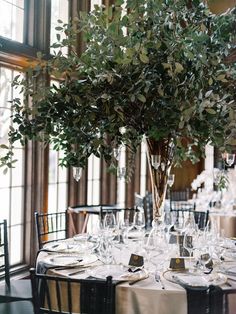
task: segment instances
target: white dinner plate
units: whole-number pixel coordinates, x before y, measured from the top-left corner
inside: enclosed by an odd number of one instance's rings
[[[82,243],[78,243],[80,242],[74,243],[73,241],[69,240],[64,240],[66,241],[54,242],[48,243],[44,245],[43,249],[45,249],[52,252],[61,253],[83,253],[90,250],[91,251],[95,246],[95,244],[90,242]]]
[[[212,273],[207,275],[202,273],[196,274],[198,273],[192,273],[188,271],[184,272],[172,271],[165,271],[163,275],[165,279],[166,279],[172,282],[190,286],[193,287],[207,287],[210,285],[215,285],[219,286],[225,284],[227,281],[227,276],[223,274],[219,273]]]
[[[47,264],[55,266],[86,266],[97,261],[97,256],[93,254],[81,255],[71,255],[67,254],[63,255],[62,254],[58,255],[60,254],[52,256],[53,255],[48,256],[43,260],[45,264]]]
[[[115,265],[111,264],[113,265],[101,265],[87,270],[87,273],[91,276],[100,279],[105,279],[109,276],[113,276],[112,277],[113,280],[122,281],[131,281],[143,278],[147,278],[148,276],[148,272],[144,269],[134,273],[130,272],[128,272],[128,267],[121,265]]]
[[[234,264],[235,265],[225,263],[220,267],[220,271],[221,271],[226,274],[232,276],[236,276],[236,265]]]

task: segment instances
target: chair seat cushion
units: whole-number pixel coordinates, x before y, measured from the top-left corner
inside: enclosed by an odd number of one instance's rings
[[[31,300],[32,298],[32,291],[31,284],[30,280],[26,279],[21,279],[23,280],[11,280],[11,286],[10,291],[7,286],[8,285],[2,284],[4,285],[0,285],[0,302],[24,300]]]
[[[18,302],[2,303],[0,305],[0,313],[3,314],[34,314],[33,306],[32,302],[28,301],[16,301]]]

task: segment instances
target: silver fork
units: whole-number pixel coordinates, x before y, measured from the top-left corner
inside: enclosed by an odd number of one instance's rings
[[[161,281],[160,273],[159,275],[156,271],[155,276],[155,278],[156,282],[160,283],[162,289],[163,289],[164,291],[165,287],[162,280]]]

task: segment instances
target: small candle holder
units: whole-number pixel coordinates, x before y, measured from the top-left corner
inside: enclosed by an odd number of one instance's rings
[[[120,167],[117,169],[117,173],[118,177],[120,180],[125,178],[126,176],[126,167]]]
[[[156,171],[159,167],[161,163],[161,155],[151,155],[151,164]]]
[[[78,182],[80,180],[82,173],[82,167],[73,167],[73,175],[74,179]]]
[[[232,166],[234,164],[235,158],[235,154],[226,153],[226,155],[225,162],[226,162],[228,166]]]

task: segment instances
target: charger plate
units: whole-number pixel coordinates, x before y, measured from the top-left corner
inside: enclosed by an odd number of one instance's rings
[[[121,265],[117,265],[111,264],[113,265],[101,265],[87,270],[87,273],[91,276],[100,279],[106,279],[106,277],[111,276],[113,280],[122,281],[133,281],[146,278],[148,277],[148,273],[147,270],[143,269],[137,272],[128,272],[128,267]]]
[[[46,257],[43,261],[46,264],[56,266],[85,266],[90,264],[96,262],[98,258],[97,257],[95,254],[80,255],[70,254],[64,254],[66,255],[60,254],[56,254],[58,255],[50,255]]]
[[[227,281],[227,276],[221,273],[217,273],[213,272],[213,273],[207,275],[202,273],[193,273],[189,271],[182,272],[176,271],[172,271],[168,270],[163,273],[163,277],[167,280],[171,282],[176,283],[181,285],[185,285],[193,287],[207,287],[211,285],[215,285],[219,286],[225,284]]]

